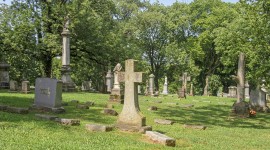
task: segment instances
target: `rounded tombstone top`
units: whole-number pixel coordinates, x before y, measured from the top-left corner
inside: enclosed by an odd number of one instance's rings
[[[154,74],[149,74],[151,75],[148,77],[153,78],[155,77]]]
[[[120,63],[117,63],[117,64],[114,69],[113,71],[116,72],[117,71],[121,71],[122,67]]]

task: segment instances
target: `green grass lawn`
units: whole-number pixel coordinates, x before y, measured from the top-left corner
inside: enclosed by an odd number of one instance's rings
[[[85,124],[104,124],[111,125],[115,123],[118,117],[113,116],[107,116],[101,113],[108,101],[109,95],[93,93],[80,93],[63,93],[63,102],[69,102],[74,99],[79,100],[81,104],[86,101],[91,101],[95,102],[95,106],[91,106],[89,110],[82,110],[75,108],[75,105],[64,106],[66,113],[57,115],[58,117],[80,119],[82,125],[78,126],[64,126],[55,122],[40,120],[35,118],[35,112],[31,112],[26,115],[15,114],[4,112],[0,112],[0,149],[6,150],[23,149],[36,149],[40,150],[47,149],[54,150],[59,149],[63,150],[98,149],[104,150],[110,149],[114,150],[131,149],[145,149],[149,150],[168,149],[196,149],[200,150],[207,149],[219,150],[230,149],[234,150],[243,149],[251,149],[256,150],[269,149],[268,144],[268,139],[270,139],[270,114],[258,113],[255,118],[237,119],[229,117],[231,106],[236,99],[211,97],[189,97],[185,100],[180,100],[175,96],[170,95],[165,97],[155,98],[140,96],[139,99],[141,111],[146,117],[147,125],[151,125],[154,130],[165,134],[168,136],[176,139],[176,147],[166,147],[162,145],[152,143],[145,137],[142,134],[136,133],[123,132],[115,129],[111,132],[90,132],[85,129]],[[34,101],[34,94],[29,94],[9,93],[4,91],[0,91],[0,104],[19,107],[28,107],[32,105]],[[207,126],[206,130],[187,129],[183,128],[183,124],[198,124]],[[154,123],[154,119],[169,119],[177,122],[172,125],[159,125]],[[115,103],[115,110],[120,113],[123,105]],[[148,106],[157,106],[159,111],[148,111]],[[183,108],[183,104],[194,104],[193,108]],[[153,102],[160,99],[163,103],[155,103]],[[179,103],[179,105],[170,105],[166,103]]]

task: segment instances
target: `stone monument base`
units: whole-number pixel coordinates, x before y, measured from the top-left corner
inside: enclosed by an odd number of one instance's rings
[[[109,102],[116,102],[122,104],[123,104],[124,100],[124,95],[115,95],[111,94],[109,98]]]
[[[117,124],[116,127],[117,128],[122,131],[133,132],[145,133],[147,131],[152,131],[152,126],[140,126],[142,127],[135,126],[131,126],[124,124]]]
[[[38,106],[34,104],[33,104],[31,108],[32,109],[42,111],[49,112],[58,113],[56,114],[63,113],[65,112],[65,109],[62,107],[52,108],[40,106]]]
[[[186,100],[186,97],[185,90],[182,88],[181,87],[178,91],[178,98],[185,98]]]
[[[251,106],[252,109],[258,112],[262,112],[269,113],[270,111],[269,107],[267,106]]]
[[[75,83],[71,82],[68,83],[68,82],[64,83],[62,85],[62,91],[67,92],[75,92],[76,89],[74,88],[76,87]]]
[[[235,102],[233,105],[232,112],[231,112],[232,114],[230,115],[244,118],[250,117],[250,110],[249,103],[248,103],[244,101],[240,102]]]

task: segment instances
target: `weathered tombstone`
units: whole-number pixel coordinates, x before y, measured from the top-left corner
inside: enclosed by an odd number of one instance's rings
[[[237,84],[237,101],[233,104],[232,113],[237,116],[242,117],[249,117],[250,113],[249,103],[245,102],[245,63],[244,59],[245,57],[244,53],[240,53],[239,56],[238,67],[237,76],[233,76],[233,77]]]
[[[188,95],[193,96],[194,96],[193,89],[193,84],[191,82],[190,89],[190,94]]]
[[[89,81],[83,81],[82,84],[82,88],[81,86],[82,91],[90,91],[90,85],[92,84],[89,84]]]
[[[119,72],[121,71],[122,67],[120,63],[118,63],[115,67],[113,71],[114,71],[114,81],[113,90],[112,88],[110,96],[109,101],[113,102],[117,102],[122,103],[123,101],[121,97],[121,91],[119,81],[118,75],[119,77]]]
[[[13,91],[18,91],[18,85],[17,81],[11,80],[10,83],[10,89],[11,93]]]
[[[150,96],[154,96],[154,77],[155,77],[152,73],[149,77],[149,92]]]
[[[164,95],[168,95],[168,87],[167,76],[165,76],[165,80],[163,88],[163,90],[162,94]]]
[[[253,89],[251,90],[250,97],[250,103],[253,109],[257,110],[255,111],[267,112],[269,109],[267,105],[266,98],[266,93],[267,91],[263,88],[257,87],[257,88],[253,90]]]
[[[144,93],[146,97],[147,96],[149,95],[149,82],[150,81],[146,80],[146,85]]]
[[[112,76],[111,69],[109,69],[106,76],[106,80],[107,92],[111,92],[112,88]]]
[[[4,88],[8,89],[9,87],[9,71],[10,65],[6,63],[2,62],[0,64],[0,88]]]
[[[146,119],[142,114],[140,111],[138,97],[137,88],[137,84],[141,82],[142,82],[142,72],[134,72],[134,62],[136,62],[132,59],[129,59],[125,61],[125,72],[120,72],[119,75],[119,81],[121,82],[125,82],[125,88],[124,105],[122,111],[119,116],[117,121],[117,125],[116,126],[121,130],[129,131],[138,132],[142,129],[148,129],[146,128],[145,127],[146,123]]]
[[[30,82],[28,81],[22,81],[22,89],[21,89],[23,94],[24,92],[26,94],[30,92]]]
[[[229,92],[229,93],[228,97],[233,98],[237,98],[237,87],[235,86],[230,86],[229,88],[228,86]]]
[[[190,75],[189,77],[185,71],[180,79],[181,82],[182,80],[182,86],[183,87],[179,88],[178,93],[178,97],[181,98],[186,98],[186,94],[187,90],[186,92],[187,88],[187,81],[190,81]]]
[[[61,107],[62,105],[62,82],[56,79],[46,78],[37,78],[35,82],[35,99],[33,107],[38,108],[44,109],[55,112],[63,112],[64,110],[65,109]]]
[[[250,93],[249,89],[249,85],[248,81],[246,81],[245,86],[245,98],[248,99],[250,98],[249,92]]]
[[[65,20],[65,24],[63,30],[63,32],[61,33],[63,40],[62,57],[62,67],[61,69],[63,86],[62,89],[63,91],[68,92],[75,91],[75,84],[72,80],[70,75],[72,70],[71,71],[70,62],[70,31],[68,29],[69,23],[70,21],[68,17],[66,17]]]

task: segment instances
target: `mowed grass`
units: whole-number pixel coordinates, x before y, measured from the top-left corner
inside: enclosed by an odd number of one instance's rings
[[[176,95],[169,95],[164,97],[154,98],[143,96],[139,96],[139,102],[141,111],[146,117],[147,125],[153,126],[153,130],[166,134],[168,136],[176,139],[176,147],[168,147],[158,144],[154,144],[141,134],[135,133],[123,132],[115,129],[111,132],[101,133],[103,132],[90,132],[85,129],[85,124],[101,124],[112,125],[116,123],[117,117],[104,115],[102,111],[108,102],[109,94],[104,94],[79,92],[77,93],[63,93],[63,102],[69,102],[72,100],[78,100],[82,103],[87,101],[91,101],[95,102],[95,106],[91,106],[89,110],[83,110],[75,108],[75,105],[64,106],[66,113],[62,114],[57,114],[58,117],[80,119],[82,125],[78,126],[64,126],[52,121],[47,121],[36,119],[35,116],[36,112],[31,111],[28,115],[15,114],[4,112],[0,112],[0,149],[10,150],[19,149],[40,149],[38,150],[49,149],[54,150],[61,149],[61,150],[106,149],[116,150],[133,149],[159,150],[168,149],[223,149],[246,149],[251,149],[256,150],[269,149],[268,142],[270,138],[270,119],[269,114],[261,113],[257,113],[257,117],[244,119],[238,118],[233,118],[229,116],[232,104],[236,99],[212,97],[201,97],[197,96],[179,100]],[[28,107],[32,105],[34,101],[34,94],[28,94],[10,93],[2,90],[0,93],[0,104],[19,107]],[[183,124],[203,125],[208,126],[206,130],[187,129],[183,127]],[[159,125],[154,123],[154,119],[169,119],[176,122],[172,125]],[[115,109],[120,114],[123,105],[114,103]],[[158,106],[158,111],[152,111],[146,110],[151,106]],[[186,104],[194,104],[193,108],[187,108],[181,107]],[[162,103],[155,103],[155,101],[162,101]],[[179,103],[175,105],[169,103]]]

